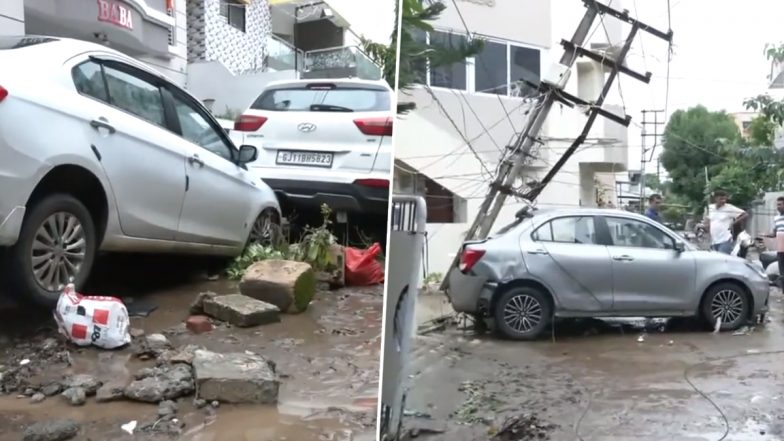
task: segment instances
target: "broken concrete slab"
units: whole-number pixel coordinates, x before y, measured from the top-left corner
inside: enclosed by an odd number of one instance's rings
[[[239,327],[248,327],[266,324],[280,321],[279,314],[280,310],[277,306],[240,294],[233,294],[229,295],[217,296],[205,300],[203,306],[205,313],[217,319]]]
[[[193,359],[195,351],[202,348],[199,346],[191,344],[182,347],[164,352],[158,359],[159,365],[176,364],[178,363],[190,365]]]
[[[183,364],[174,364],[153,368],[143,369],[136,375],[136,379],[126,387],[124,393],[125,397],[133,400],[152,403],[158,403],[165,400],[171,400],[194,393],[194,387],[193,374],[190,366]]]
[[[75,421],[70,419],[58,420],[38,422],[26,428],[23,435],[23,441],[63,441],[74,438],[78,433],[80,429],[80,425]]]
[[[233,403],[246,403],[273,404],[277,402],[280,383],[273,363],[262,357],[254,354],[238,353],[221,354],[199,349],[195,354],[193,365],[198,397],[203,400]]]
[[[275,259],[256,262],[247,269],[239,285],[242,294],[277,306],[283,313],[297,313],[305,311],[316,292],[316,276],[311,266],[307,263]]]

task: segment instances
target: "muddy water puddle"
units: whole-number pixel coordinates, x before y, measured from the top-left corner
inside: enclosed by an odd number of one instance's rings
[[[86,293],[122,297],[131,309],[152,310],[148,317],[131,317],[132,327],[151,333],[163,332],[176,347],[194,344],[216,352],[253,352],[274,361],[281,378],[278,406],[221,405],[217,408],[196,409],[190,396],[179,400],[178,418],[186,424],[179,439],[196,441],[249,440],[328,440],[341,441],[374,439],[381,332],[382,286],[319,292],[306,312],[298,315],[283,315],[280,323],[245,329],[221,326],[207,333],[196,336],[185,329],[183,322],[188,315],[189,305],[199,292],[210,291],[224,295],[238,292],[235,281],[207,281],[202,272],[143,266],[135,270],[124,267],[101,273],[87,286]],[[39,355],[41,340],[55,336],[54,324],[49,315],[36,313],[25,318],[18,307],[0,311],[0,351],[4,351],[4,363],[16,363],[28,357],[31,367],[39,362],[30,384],[44,384],[70,374],[87,373],[103,381],[129,378],[140,368],[154,365],[153,361],[140,361],[128,350],[108,351],[92,348],[79,349],[66,345],[56,348],[67,352],[70,364]],[[20,439],[20,432],[30,422],[67,417],[82,422],[82,439],[160,439],[148,434],[126,435],[119,426],[135,419],[141,424],[156,419],[157,406],[123,401],[100,404],[89,398],[85,406],[69,406],[62,397],[53,396],[38,404],[31,404],[29,398],[0,397],[0,440]]]

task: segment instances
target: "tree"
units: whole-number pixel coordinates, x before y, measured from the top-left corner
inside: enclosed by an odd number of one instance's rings
[[[402,14],[400,33],[400,58],[397,57],[398,33],[397,20],[390,45],[385,45],[371,42],[363,38],[361,43],[364,50],[372,60],[383,67],[385,80],[394,88],[396,83],[395,68],[398,62],[397,87],[399,91],[410,89],[418,81],[423,67],[429,62],[431,69],[450,65],[480,53],[484,45],[483,40],[469,37],[466,42],[455,46],[450,46],[426,42],[419,36],[435,31],[429,22],[436,20],[447,7],[441,2],[435,2],[427,6],[420,0],[404,0],[397,5],[397,14]],[[398,103],[398,112],[402,113],[415,108],[413,103]]]
[[[724,112],[712,112],[700,105],[685,111],[679,110],[674,113],[666,126],[663,138],[663,152],[660,159],[671,179],[670,189],[673,193],[684,197],[690,206],[696,209],[704,205],[706,198],[706,183],[705,170],[707,166],[709,177],[717,175],[727,166],[729,158],[740,143],[741,134],[734,120]],[[725,190],[732,192],[731,188]]]

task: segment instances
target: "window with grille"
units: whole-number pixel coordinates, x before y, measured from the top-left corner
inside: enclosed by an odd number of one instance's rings
[[[246,30],[246,5],[234,3],[230,1],[221,1],[221,7],[220,12],[223,17],[226,17],[228,24],[244,33]]]

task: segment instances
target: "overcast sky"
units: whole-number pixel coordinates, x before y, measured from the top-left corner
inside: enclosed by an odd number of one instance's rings
[[[328,3],[332,5],[351,25],[352,30],[358,34],[377,42],[384,43],[388,43],[392,32],[395,18],[395,4],[397,0],[328,0]]]

